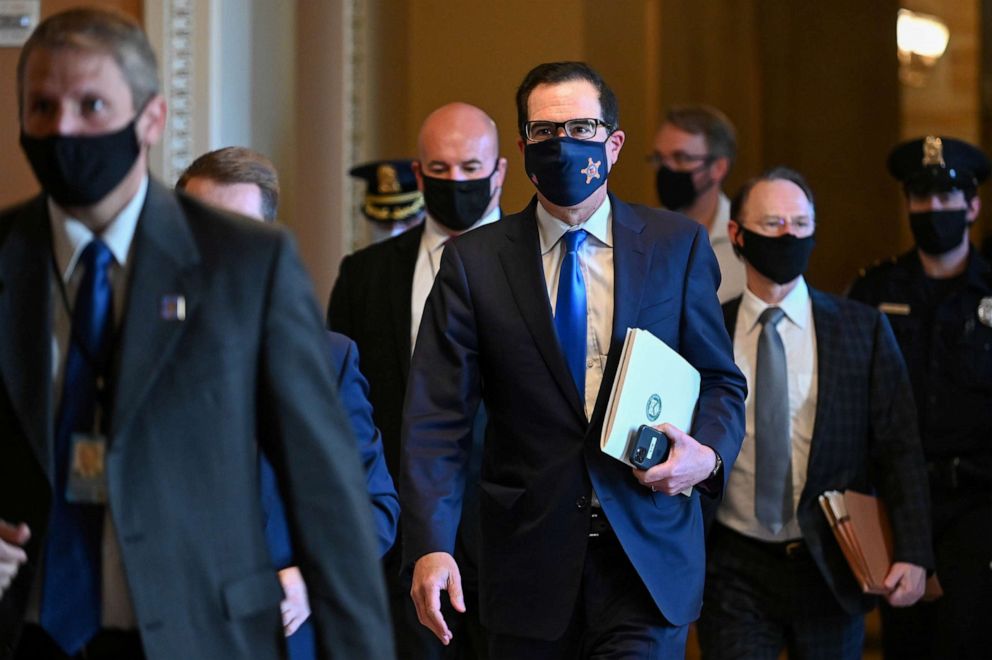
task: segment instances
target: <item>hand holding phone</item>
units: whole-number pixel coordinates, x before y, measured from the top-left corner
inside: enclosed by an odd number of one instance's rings
[[[632,465],[639,469],[646,470],[668,459],[670,448],[670,440],[664,433],[648,425],[641,425],[637,432],[636,437],[628,457]]]

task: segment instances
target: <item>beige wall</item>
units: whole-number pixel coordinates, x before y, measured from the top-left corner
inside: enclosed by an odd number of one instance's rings
[[[367,28],[379,45],[368,52],[364,98],[362,154],[370,158],[412,155],[419,123],[432,108],[455,99],[476,103],[491,113],[501,129],[501,148],[511,163],[502,205],[510,212],[521,208],[532,195],[532,187],[522,174],[522,159],[516,146],[514,89],[526,71],[539,62],[558,59],[584,59],[597,68],[617,91],[627,140],[620,163],[610,178],[610,188],[629,201],[655,204],[652,170],[645,161],[659,116],[669,103],[708,102],[725,110],[738,126],[741,153],[727,185],[732,193],[745,179],[774,164],[791,164],[808,176],[816,192],[821,226],[810,279],[823,288],[840,291],[862,266],[889,253],[902,225],[897,187],[888,184],[884,168],[885,152],[900,139],[900,111],[895,50],[896,0],[835,0],[830,3],[796,3],[785,0],[699,2],[695,0],[619,0],[612,2],[561,0],[483,2],[367,0]]]
[[[299,236],[303,257],[314,278],[318,297],[325,301],[343,255],[368,241],[366,226],[354,211],[359,188],[345,173],[350,165],[364,160],[415,155],[417,128],[426,114],[442,103],[462,99],[487,109],[501,128],[501,150],[511,163],[502,204],[507,211],[519,210],[532,196],[516,143],[514,91],[525,72],[540,61],[583,58],[601,71],[618,93],[627,140],[618,168],[611,174],[610,187],[628,201],[654,204],[653,173],[644,159],[662,109],[673,102],[709,102],[727,111],[739,130],[740,154],[727,186],[730,191],[766,166],[786,162],[807,174],[817,195],[820,230],[810,278],[825,289],[840,290],[861,266],[909,245],[899,190],[883,170],[887,150],[903,136],[934,130],[977,140],[991,129],[980,122],[980,75],[992,76],[980,68],[980,0],[835,0],[830,3],[795,3],[788,0],[615,0],[607,3],[595,0],[300,0],[291,19],[279,13],[254,25],[256,46],[273,60],[265,75],[279,83],[280,93],[253,99],[253,133],[274,156],[286,183],[285,219]],[[925,90],[899,88],[896,74],[894,17],[900,4],[943,16],[952,28],[951,48]],[[17,146],[16,98],[0,93],[0,149],[10,157],[0,160],[0,205],[26,197],[37,189]],[[17,49],[1,49],[0,86],[12,90]],[[43,15],[80,2],[43,0]],[[138,15],[141,0],[104,0]]]

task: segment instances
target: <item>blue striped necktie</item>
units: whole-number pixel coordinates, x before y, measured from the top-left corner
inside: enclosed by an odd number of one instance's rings
[[[55,437],[55,477],[53,502],[46,545],[40,623],[57,644],[71,657],[99,631],[101,618],[101,541],[104,506],[66,501],[66,489],[71,458],[71,439],[74,432],[89,433],[94,431],[97,407],[103,403],[98,386],[107,373],[112,333],[112,294],[110,271],[113,257],[108,247],[99,239],[94,239],[85,248],[79,261],[84,270],[72,314],[71,331],[64,371],[63,390]]]
[[[566,247],[566,253],[561,264],[554,321],[559,340],[568,366],[579,393],[581,401],[585,401],[585,380],[587,340],[587,300],[585,283],[580,265],[578,252],[588,235],[585,230],[579,229],[565,233],[562,239]]]

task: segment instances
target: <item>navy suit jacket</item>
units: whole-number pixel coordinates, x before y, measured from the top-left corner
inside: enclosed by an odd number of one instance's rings
[[[360,371],[358,350],[354,342],[343,335],[328,331],[327,335],[333,372],[335,373],[339,396],[357,440],[361,460],[365,470],[367,486],[373,507],[373,515],[381,556],[392,547],[395,540],[399,515],[399,501],[392,479],[386,465],[380,434],[372,419],[372,409],[368,397],[368,383]],[[276,569],[282,569],[294,564],[288,524],[271,463],[260,452],[260,475],[266,539]]]
[[[480,592],[482,621],[495,633],[555,640],[565,631],[579,592],[589,530],[589,497],[593,489],[632,564],[666,619],[679,626],[695,619],[700,611],[705,559],[698,490],[689,497],[654,493],[637,482],[630,468],[600,452],[599,441],[604,412],[628,326],[646,329],[678,351],[701,372],[701,395],[691,435],[718,451],[730,469],[743,438],[745,381],[735,365],[716,294],[720,274],[706,234],[699,225],[679,215],[626,204],[612,197],[615,296],[612,338],[601,391],[590,422],[556,338],[542,267],[534,200],[524,211],[459,237],[446,246],[437,278],[427,303],[412,364],[404,418],[404,451],[400,483],[404,517],[404,551],[408,563],[433,551],[452,551],[464,484],[472,420],[481,399],[488,412],[481,481],[481,528]]]
[[[841,606],[852,615],[869,610],[877,599],[863,595],[835,539],[816,498],[826,490],[849,490],[878,495],[887,506],[893,532],[893,559],[932,569],[934,564],[931,542],[928,481],[917,429],[915,408],[906,367],[887,319],[874,308],[810,288],[817,354],[818,396],[805,485],[797,507],[797,518],[809,551]],[[724,310],[727,329],[733,335],[740,303],[739,298],[726,302]]]

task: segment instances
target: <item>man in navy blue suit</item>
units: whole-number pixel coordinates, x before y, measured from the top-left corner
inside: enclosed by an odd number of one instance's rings
[[[673,657],[684,653],[687,625],[699,615],[704,569],[703,530],[699,494],[719,495],[743,438],[744,379],[736,368],[716,295],[720,273],[704,229],[684,216],[625,204],[607,192],[606,180],[624,145],[615,96],[599,75],[582,62],[543,63],[527,74],[517,93],[519,145],[538,195],[524,211],[448,242],[423,318],[411,368],[405,413],[401,493],[406,519],[403,539],[406,562],[414,565],[412,594],[420,620],[447,644],[452,637],[439,608],[442,589],[457,610],[464,610],[458,567],[452,555],[475,409],[484,401],[488,415],[481,480],[480,608],[494,658]],[[702,375],[699,409],[691,429],[663,428],[673,442],[670,460],[647,471],[634,471],[599,451],[599,434],[627,328],[644,328],[681,353]]]
[[[340,398],[357,439],[373,509],[374,519],[381,555],[388,551],[395,540],[399,515],[399,505],[396,491],[385,461],[381,436],[372,418],[372,408],[368,398],[368,383],[360,371],[358,351],[356,344],[341,333],[327,332],[331,362]],[[277,214],[279,189],[277,172],[271,162],[261,154],[242,147],[227,147],[202,155],[190,165],[177,182],[177,189],[217,207],[266,222],[274,222]],[[266,539],[285,594],[281,607],[290,656],[294,660],[314,657],[313,628],[306,622],[310,612],[305,583],[294,559],[285,509],[279,493],[275,473],[269,461],[260,454],[260,476]]]

